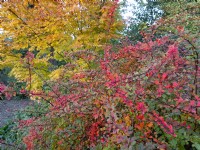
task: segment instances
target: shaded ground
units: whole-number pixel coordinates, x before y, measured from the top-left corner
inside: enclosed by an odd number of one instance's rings
[[[33,102],[29,100],[0,100],[0,127],[1,127],[6,124],[8,120],[12,119],[13,115],[16,111],[26,107],[27,106],[33,104]]]

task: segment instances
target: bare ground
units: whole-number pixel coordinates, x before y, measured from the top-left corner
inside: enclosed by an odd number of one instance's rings
[[[24,108],[29,105],[32,105],[33,103],[32,101],[28,100],[0,100],[0,127],[1,127],[7,123],[8,121],[8,120],[12,119],[13,116],[16,111]]]

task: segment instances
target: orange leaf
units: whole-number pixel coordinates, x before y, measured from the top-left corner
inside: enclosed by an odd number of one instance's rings
[[[135,128],[139,129],[137,130],[142,130],[144,127],[144,122],[142,122],[140,123],[135,125]]]

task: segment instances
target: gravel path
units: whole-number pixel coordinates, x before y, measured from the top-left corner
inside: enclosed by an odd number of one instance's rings
[[[27,106],[33,104],[33,102],[29,100],[0,100],[0,127],[1,127],[6,124],[8,120],[12,119],[14,112],[16,112],[16,111],[26,107]]]

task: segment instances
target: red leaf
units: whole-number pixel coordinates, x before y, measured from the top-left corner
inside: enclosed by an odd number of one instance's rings
[[[161,117],[155,112],[152,113],[152,114],[154,118],[154,120],[158,125],[162,127],[165,132],[173,136],[177,136],[176,135],[173,129],[172,125],[170,125],[165,121],[163,117]]]
[[[136,109],[142,113],[143,114],[147,111],[146,107],[144,103],[145,102],[138,102],[136,106]]]
[[[162,76],[162,80],[163,82],[166,78],[167,80],[168,74],[167,73],[163,73]]]

